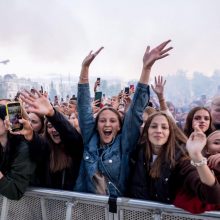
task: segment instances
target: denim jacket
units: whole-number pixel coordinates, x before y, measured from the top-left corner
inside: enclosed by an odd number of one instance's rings
[[[107,193],[114,196],[122,196],[126,189],[126,185],[129,173],[129,163],[130,155],[134,149],[138,140],[140,133],[140,127],[142,123],[142,115],[145,107],[149,100],[149,86],[144,84],[138,83],[132,102],[127,112],[126,112],[122,128],[113,141],[102,148],[101,155],[99,152],[100,146],[99,135],[96,129],[95,120],[93,116],[90,99],[89,84],[78,84],[78,102],[79,122],[84,144],[84,150],[83,157],[80,168],[80,172],[75,187],[75,191],[84,192],[96,193],[96,189],[93,178],[95,173],[99,172],[105,176],[107,180]]]

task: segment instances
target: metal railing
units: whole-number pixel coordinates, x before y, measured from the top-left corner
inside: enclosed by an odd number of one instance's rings
[[[171,205],[166,205],[164,204],[127,198],[117,198],[117,209],[116,213],[109,212],[109,197],[90,194],[72,192],[68,191],[54,190],[39,188],[30,188],[19,201],[10,200],[4,197],[0,197],[1,215],[1,220],[71,220],[69,219],[79,220],[140,220],[144,219],[149,220],[157,220],[161,219],[168,220],[189,220],[200,219],[204,220],[213,219],[220,219],[220,212],[207,212],[200,215],[194,215],[177,208]]]

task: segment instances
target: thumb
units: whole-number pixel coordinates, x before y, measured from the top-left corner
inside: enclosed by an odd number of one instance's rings
[[[195,124],[197,125],[194,125],[194,131],[197,132],[201,132],[203,131],[199,128],[199,124]]]

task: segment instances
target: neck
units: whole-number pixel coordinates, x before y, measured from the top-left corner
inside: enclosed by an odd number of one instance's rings
[[[161,149],[162,146],[160,145],[152,145],[152,151],[154,155],[158,155],[160,153]]]

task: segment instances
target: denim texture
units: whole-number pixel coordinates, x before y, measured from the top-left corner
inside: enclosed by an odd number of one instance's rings
[[[142,117],[143,111],[149,100],[149,86],[144,84],[138,83],[130,106],[127,112],[126,112],[122,128],[115,138],[110,144],[106,145],[102,151],[101,156],[99,153],[99,135],[96,129],[95,122],[92,111],[90,97],[89,84],[78,84],[78,102],[79,122],[84,144],[84,149],[83,158],[81,162],[80,171],[75,187],[75,190],[79,192],[85,192],[96,193],[96,188],[93,179],[94,174],[98,171],[104,175],[107,179],[108,194],[115,196],[123,196],[126,189],[126,185],[129,173],[129,163],[130,155],[134,150],[140,135],[140,127],[142,123]]]

